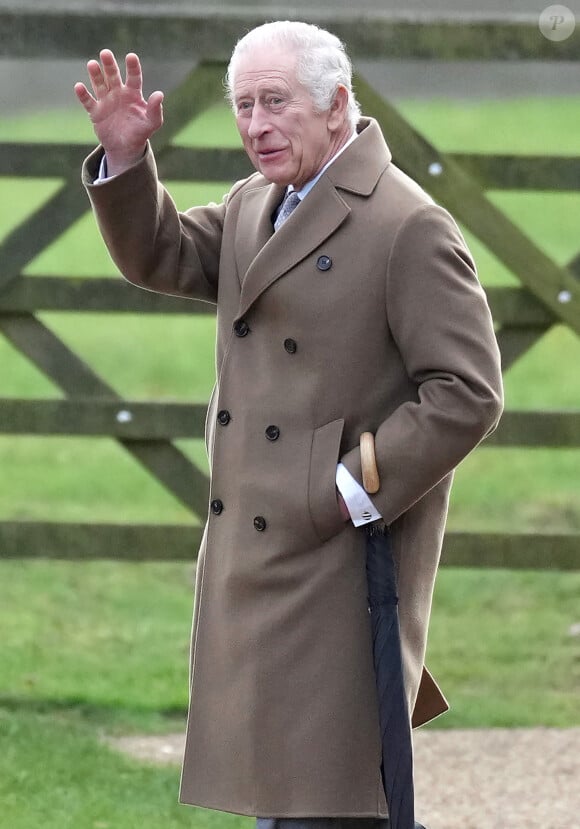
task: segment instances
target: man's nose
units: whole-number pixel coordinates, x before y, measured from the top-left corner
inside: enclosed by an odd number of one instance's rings
[[[268,131],[269,127],[269,122],[267,116],[267,111],[263,106],[257,103],[253,106],[250,123],[248,129],[248,136],[252,139],[256,139]]]

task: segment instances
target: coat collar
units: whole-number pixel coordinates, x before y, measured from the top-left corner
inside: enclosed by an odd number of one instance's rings
[[[391,161],[392,156],[376,120],[371,118],[361,118],[357,126],[358,138],[337,159],[324,174],[337,188],[359,195],[367,197],[371,195],[384,171]]]
[[[370,196],[392,158],[376,120],[364,118],[358,123],[359,136],[325,172],[301,205],[274,235],[271,216],[282,199],[285,188],[268,182],[262,178],[243,193],[235,239],[236,260],[242,286],[238,318],[243,316],[264,290],[289,271],[319,246],[341,226],[352,210],[340,191],[364,197]]]

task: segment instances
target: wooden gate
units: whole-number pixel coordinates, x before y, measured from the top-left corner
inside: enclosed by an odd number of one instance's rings
[[[113,438],[202,522],[206,515],[208,480],[175,444],[176,439],[203,437],[205,405],[129,401],[122,398],[37,317],[43,311],[164,314],[208,314],[208,305],[141,292],[120,280],[22,276],[25,266],[88,210],[87,198],[79,183],[79,165],[91,148],[77,145],[6,143],[0,145],[0,176],[49,178],[55,168],[69,171],[59,190],[6,237],[0,247],[0,332],[24,356],[64,392],[63,400],[0,399],[0,435],[87,435]],[[580,190],[580,158],[442,154],[428,142],[359,74],[355,86],[364,112],[380,121],[397,163],[480,240],[520,280],[521,288],[489,288],[488,295],[497,326],[504,370],[515,364],[554,324],[563,323],[580,336],[580,254],[565,268],[555,263],[485,196],[488,188]],[[232,181],[250,172],[243,150],[191,149],[171,145],[175,134],[196,115],[223,97],[224,62],[239,34],[263,20],[183,14],[81,13],[68,10],[68,3],[53,3],[50,12],[22,12],[0,1],[0,54],[8,57],[92,56],[105,43],[121,54],[131,49],[150,56],[164,55],[170,45],[172,56],[197,55],[197,65],[165,102],[166,124],[154,144],[162,179]],[[536,22],[513,24],[488,22],[414,22],[369,16],[355,20],[342,17],[321,22],[344,39],[355,58],[416,56],[433,59],[504,58],[580,59],[578,37],[555,46],[539,34]],[[0,521],[0,557],[102,558],[112,554],[129,559],[193,559],[202,531],[189,525],[76,524],[59,522]],[[577,569],[580,565],[580,535],[447,533],[443,561],[445,565]],[[487,446],[580,447],[580,412],[507,411]]]

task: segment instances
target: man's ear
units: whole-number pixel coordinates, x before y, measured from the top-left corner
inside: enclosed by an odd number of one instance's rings
[[[348,104],[348,90],[344,85],[339,84],[329,110],[328,123],[329,129],[334,131],[341,128],[345,121]]]

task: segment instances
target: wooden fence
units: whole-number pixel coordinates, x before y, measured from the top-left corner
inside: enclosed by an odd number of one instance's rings
[[[55,169],[67,171],[61,186],[48,201],[11,232],[0,246],[0,333],[65,394],[63,400],[0,399],[0,435],[85,435],[113,438],[203,523],[207,508],[207,478],[174,443],[177,439],[203,437],[204,405],[130,401],[122,398],[39,319],[38,312],[118,312],[156,314],[208,314],[208,305],[136,291],[120,279],[22,276],[26,265],[88,211],[87,198],[79,183],[79,164],[91,147],[75,145],[4,143],[0,145],[0,176],[49,178]],[[564,324],[580,336],[580,254],[565,268],[553,261],[486,197],[490,188],[580,190],[580,158],[443,154],[428,142],[360,75],[355,87],[364,112],[380,121],[397,163],[455,215],[520,280],[521,288],[489,288],[488,295],[497,326],[504,370],[516,363],[554,324]],[[130,11],[82,13],[69,10],[66,2],[52,4],[51,12],[17,10],[0,1],[0,55],[15,57],[89,57],[105,43],[121,54],[132,49],[149,56],[166,55],[169,43],[173,57],[195,54],[198,61],[189,75],[165,101],[166,124],[154,143],[161,176],[172,180],[232,181],[249,173],[248,162],[241,150],[194,149],[172,146],[172,139],[187,122],[222,97],[223,64],[240,33],[263,20],[246,17],[205,17],[191,13],[142,15]],[[541,36],[535,22],[512,24],[492,22],[415,22],[371,16],[356,20],[343,17],[321,21],[346,40],[353,58],[419,56],[432,59],[505,58],[580,59],[578,37],[556,45]],[[190,525],[126,525],[15,521],[0,521],[0,557],[104,558],[112,554],[129,559],[191,559],[202,531]],[[580,567],[580,535],[447,533],[443,561],[445,565],[576,569]],[[580,447],[580,412],[507,411],[487,446]]]

